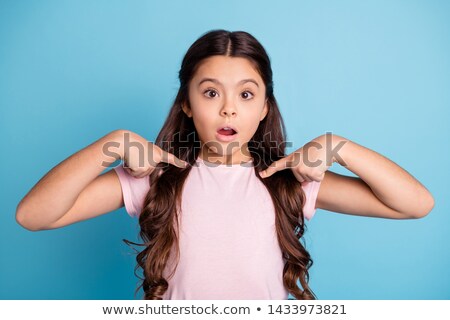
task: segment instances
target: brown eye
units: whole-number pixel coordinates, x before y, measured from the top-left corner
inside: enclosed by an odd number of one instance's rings
[[[209,89],[205,91],[204,94],[207,94],[205,95],[209,98],[215,98],[217,96],[217,92],[213,90]]]
[[[246,100],[248,100],[254,95],[250,92],[248,91],[244,91],[246,92],[243,92],[241,96]]]

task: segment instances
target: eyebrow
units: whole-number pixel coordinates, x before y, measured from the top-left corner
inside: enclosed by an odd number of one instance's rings
[[[203,78],[199,83],[199,87],[203,82],[210,81],[219,85],[222,85],[222,83],[216,79],[212,78]],[[259,89],[259,86],[257,82],[253,79],[244,79],[240,81],[239,80],[238,84],[243,84],[247,82],[251,82],[254,83]]]

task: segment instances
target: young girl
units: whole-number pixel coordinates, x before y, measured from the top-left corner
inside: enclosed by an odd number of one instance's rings
[[[304,218],[310,220],[318,208],[347,214],[394,219],[422,218],[433,209],[434,200],[426,188],[399,166],[377,153],[340,136],[328,134],[317,137],[289,155],[285,154],[285,128],[273,91],[272,72],[269,58],[260,43],[248,33],[215,30],[202,35],[187,51],[179,71],[180,88],[167,118],[154,144],[127,129],[113,131],[60,163],[42,178],[23,199],[17,207],[16,218],[19,224],[32,231],[58,228],[112,211],[124,206],[129,214],[138,216],[143,249],[136,257],[138,265],[143,271],[142,286],[146,299],[286,299],[289,293],[298,299],[314,299],[315,295],[308,285],[311,257],[299,240],[304,234]],[[344,166],[359,177],[339,175],[328,170],[334,161]],[[124,164],[102,174],[104,169],[120,158]]]

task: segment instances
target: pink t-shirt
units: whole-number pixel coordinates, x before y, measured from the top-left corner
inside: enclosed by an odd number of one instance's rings
[[[244,164],[226,165],[217,165],[199,158],[187,177],[182,191],[181,218],[179,239],[180,259],[176,271],[171,279],[165,279],[170,283],[163,299],[199,299],[203,300],[214,299],[263,299],[280,300],[288,298],[288,291],[284,288],[282,277],[284,262],[277,238],[275,226],[275,210],[269,193],[262,182],[255,175],[255,170],[251,161]],[[121,184],[126,211],[132,216],[138,216],[143,208],[144,199],[150,188],[148,177],[135,178],[130,175],[120,165],[114,168],[118,175]],[[315,205],[320,183],[315,181],[301,183],[307,199],[303,209],[305,218],[310,220],[315,212]]]

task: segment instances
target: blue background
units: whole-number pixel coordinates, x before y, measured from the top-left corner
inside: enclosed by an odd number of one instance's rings
[[[350,216],[319,210],[309,225],[305,240],[314,260],[310,284],[319,299],[450,299],[449,200],[449,164],[450,50],[450,4],[444,1],[168,1],[0,1],[0,127],[1,145],[0,299],[133,299],[137,280],[133,273],[135,263],[133,251],[123,243],[121,239],[137,240],[137,221],[128,217],[124,209],[60,229],[41,232],[29,232],[15,223],[15,209],[18,202],[43,175],[62,160],[113,130],[121,128],[132,130],[152,141],[156,138],[178,89],[177,73],[184,53],[199,36],[212,29],[244,30],[251,33],[264,45],[272,60],[276,95],[288,130],[288,140],[293,142],[292,152],[313,138],[326,132],[333,132],[379,152],[402,166],[423,183],[434,194],[436,205],[431,214],[420,220],[391,220]],[[345,174],[353,174],[335,163],[331,170]]]

